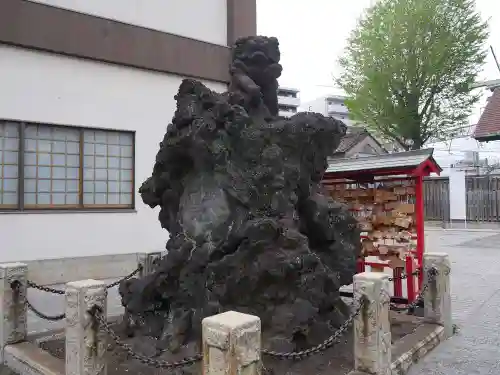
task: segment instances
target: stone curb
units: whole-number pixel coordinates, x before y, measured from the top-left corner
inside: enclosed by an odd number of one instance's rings
[[[392,350],[394,355],[397,359],[392,362],[391,367],[391,375],[406,375],[412,365],[419,361],[442,341],[444,336],[444,327],[437,325],[429,324],[420,325],[413,333],[407,335],[401,339],[397,346],[394,344]],[[370,375],[368,373],[357,371],[352,371],[347,375]],[[402,352],[400,354],[396,353],[400,351]]]
[[[438,345],[444,339],[444,327],[435,325],[433,330],[414,344],[412,348],[398,356],[397,359],[392,362],[391,367],[391,371],[392,375],[402,375],[406,374],[412,365],[418,362],[428,353]],[[415,339],[419,334],[419,329],[429,325],[425,325],[417,328],[415,332],[404,337],[403,339],[408,338],[408,340]]]
[[[447,228],[431,227],[427,228],[426,226],[425,231],[434,232],[468,232],[489,233],[500,233],[500,229],[487,229],[467,228]]]

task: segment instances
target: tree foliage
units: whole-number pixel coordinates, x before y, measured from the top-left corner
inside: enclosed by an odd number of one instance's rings
[[[475,8],[474,0],[381,0],[366,11],[349,37],[347,47],[339,61],[343,71],[336,81],[348,95],[347,105],[354,119],[367,125],[369,129],[386,139],[398,142],[405,150],[420,149],[426,142],[448,139],[466,126],[473,106],[479,99],[479,95],[473,93],[470,88],[481,68],[486,56],[484,44],[488,37],[487,23],[482,21]]]

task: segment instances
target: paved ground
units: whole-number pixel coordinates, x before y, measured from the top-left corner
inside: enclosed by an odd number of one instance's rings
[[[442,344],[410,371],[410,375],[473,375],[500,374],[500,233],[485,231],[441,230],[428,230],[426,235],[427,251],[446,252],[450,254],[452,266],[453,316],[460,329],[460,333]],[[55,315],[61,313],[64,307],[64,296],[56,295],[30,290],[28,296],[30,301],[43,312]],[[53,323],[42,321],[31,313],[28,320],[28,330],[37,332],[62,326],[63,322]],[[108,313],[117,315],[122,311],[116,288],[109,290]]]
[[[492,232],[450,231],[427,231],[427,251],[449,252],[452,263],[452,276],[453,314],[455,323],[459,326],[459,333],[441,344],[422,361],[412,368],[408,375],[496,375],[500,374],[500,234]]]

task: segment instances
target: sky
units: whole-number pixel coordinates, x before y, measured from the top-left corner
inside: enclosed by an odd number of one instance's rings
[[[375,0],[257,0],[257,30],[259,35],[274,36],[279,39],[283,69],[280,85],[299,89],[302,103],[327,94],[342,94],[341,90],[334,85],[334,77],[340,72],[337,60],[345,47],[350,31],[355,28],[358,19],[366,8],[376,2]],[[488,158],[490,162],[500,162],[500,141],[480,144],[467,136],[449,142],[431,145],[435,148],[435,157],[442,167],[461,159],[466,151],[480,151],[480,158]],[[489,20],[490,36],[486,49],[491,44],[500,60],[500,0],[476,0],[477,8],[484,20]],[[483,70],[477,80],[500,79],[500,73],[490,52]],[[471,126],[476,123],[490,93],[483,89],[479,89],[483,94],[483,98],[473,111],[470,121]]]

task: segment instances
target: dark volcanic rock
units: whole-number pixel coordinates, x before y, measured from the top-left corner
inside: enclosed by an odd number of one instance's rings
[[[213,92],[198,81],[186,79],[182,83],[176,96],[177,110],[160,146],[151,177],[139,188],[143,201],[152,207],[160,206],[159,222],[169,231],[168,254],[157,266],[156,272],[143,278],[123,282],[120,287],[123,303],[132,323],[131,334],[155,336],[161,346],[175,352],[187,342],[199,340],[201,336],[201,321],[204,317],[229,310],[255,314],[261,318],[265,341],[272,349],[288,350],[319,343],[346,319],[349,310],[339,298],[339,287],[352,281],[360,243],[356,222],[344,206],[333,201],[321,188],[320,182],[327,165],[326,158],[338,145],[346,130],[343,122],[314,113],[299,113],[288,119],[277,118],[277,79],[280,75],[278,40],[274,38],[250,37],[240,39],[233,48],[232,79],[229,92],[221,94]]]

